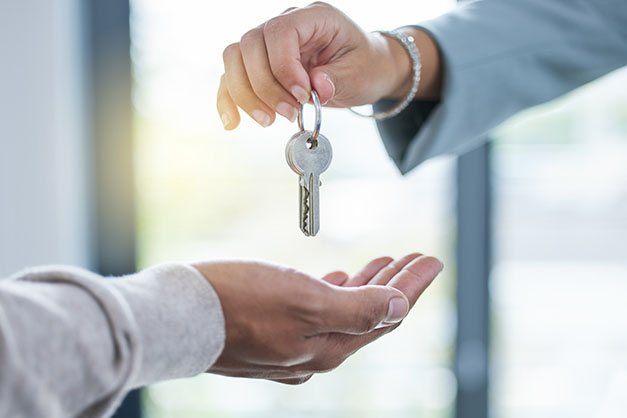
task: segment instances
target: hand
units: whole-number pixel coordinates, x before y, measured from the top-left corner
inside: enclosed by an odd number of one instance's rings
[[[217,107],[226,129],[234,129],[240,122],[238,106],[265,128],[275,121],[275,111],[293,122],[296,117],[298,102],[307,102],[313,85],[324,105],[336,107],[346,107],[373,103],[384,97],[404,97],[410,92],[412,75],[410,57],[399,41],[383,35],[364,32],[358,25],[333,6],[319,2],[301,8],[291,8],[244,34],[239,43],[230,44],[223,53],[225,69],[218,92]],[[408,27],[401,29],[414,37],[422,57],[421,82],[417,97],[428,98],[439,98],[441,72],[437,45],[427,33],[417,28]]]
[[[226,323],[226,336],[225,347],[218,360],[208,371],[220,375],[268,379],[291,384],[301,383],[309,379],[314,373],[328,371],[335,368],[360,348],[395,328],[406,315],[421,294],[443,268],[436,258],[412,254],[395,261],[388,257],[374,259],[350,280],[344,272],[334,272],[319,280],[289,268],[258,262],[209,262],[194,265],[213,286],[220,299]]]

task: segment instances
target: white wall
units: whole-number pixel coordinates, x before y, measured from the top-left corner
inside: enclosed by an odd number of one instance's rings
[[[85,114],[83,110],[82,47],[80,0],[0,0],[0,278],[26,266],[54,263],[64,263],[84,266],[88,265],[87,199],[86,190]]]

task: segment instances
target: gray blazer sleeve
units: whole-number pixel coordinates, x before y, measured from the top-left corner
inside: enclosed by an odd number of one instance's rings
[[[388,153],[404,174],[426,159],[444,153],[463,153],[480,144],[490,130],[518,111],[553,99],[627,64],[627,0],[480,0],[468,3],[445,15],[418,25],[430,33],[439,44],[444,64],[444,79],[443,94],[440,103],[415,102],[397,117],[377,123]],[[389,103],[377,103],[374,108],[383,109]]]
[[[58,418],[79,417],[101,417],[110,415],[129,389],[164,379],[189,376],[206,371],[220,354],[224,343],[224,320],[218,296],[205,278],[191,266],[175,264],[158,266],[124,278],[105,279],[87,271],[65,267],[54,267],[30,269],[0,282],[0,417]]]

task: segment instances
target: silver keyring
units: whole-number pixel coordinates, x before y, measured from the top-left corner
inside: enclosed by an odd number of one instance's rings
[[[318,94],[313,88],[311,94],[315,110],[315,119],[314,126],[311,137],[311,141],[317,141],[318,136],[320,131],[321,123],[321,106]],[[299,108],[298,117],[298,125],[300,130],[304,132],[303,109],[304,104],[300,104]]]

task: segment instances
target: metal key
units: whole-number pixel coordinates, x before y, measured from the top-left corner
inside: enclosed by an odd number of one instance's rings
[[[312,131],[304,131],[297,135],[291,145],[291,161],[293,166],[299,174],[300,226],[303,233],[307,236],[314,236],[318,233],[320,225],[319,197],[320,175],[327,170],[330,165],[332,158],[332,149],[330,143],[326,137],[320,134],[315,142],[311,140]]]
[[[299,218],[300,228],[306,236],[315,236],[319,230],[320,224],[319,199],[320,175],[329,168],[332,158],[332,148],[328,139],[319,133],[321,122],[321,106],[316,92],[312,89],[312,97],[316,112],[316,119],[313,131],[304,131],[302,104],[300,108],[298,120],[301,131],[294,135],[288,142],[286,149],[286,159],[291,169],[299,175]]]

